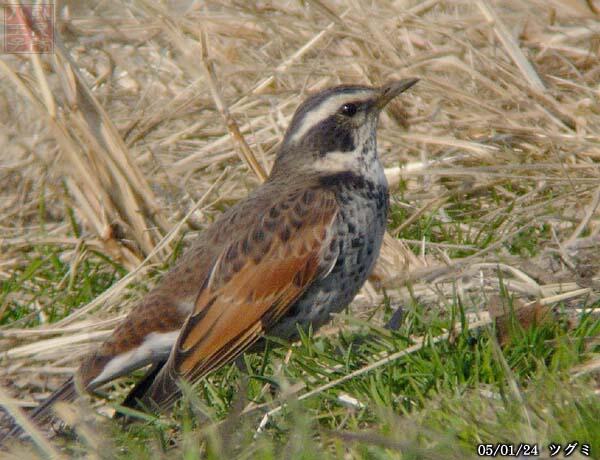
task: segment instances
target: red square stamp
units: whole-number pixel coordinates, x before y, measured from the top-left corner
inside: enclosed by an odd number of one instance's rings
[[[52,53],[54,45],[54,5],[50,3],[43,4],[13,4],[3,5],[4,33],[4,53]]]

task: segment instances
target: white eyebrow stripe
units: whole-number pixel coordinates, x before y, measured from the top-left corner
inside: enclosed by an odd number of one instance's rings
[[[320,105],[305,113],[300,124],[290,139],[291,143],[295,143],[299,140],[312,128],[335,113],[345,102],[364,101],[369,99],[373,96],[373,92],[368,90],[358,90],[354,92],[333,95],[324,100]]]

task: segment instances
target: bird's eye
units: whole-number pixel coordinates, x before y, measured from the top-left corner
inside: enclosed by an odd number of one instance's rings
[[[356,104],[348,103],[342,106],[340,112],[344,115],[350,117],[354,116],[357,112],[358,109]]]

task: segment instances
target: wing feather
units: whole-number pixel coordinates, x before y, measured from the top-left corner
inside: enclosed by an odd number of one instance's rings
[[[332,237],[332,224],[337,215],[338,207],[334,196],[329,193],[313,193],[309,201],[303,193],[282,200],[272,213],[278,217],[278,227],[274,228],[264,216],[238,238],[225,247],[215,263],[208,282],[198,296],[192,313],[188,318],[167,363],[143,400],[144,404],[153,404],[164,410],[180,395],[177,382],[180,379],[192,383],[235,358],[262,337],[266,331],[281,318],[314,281],[330,271],[332,260],[324,261],[324,254],[329,249]]]

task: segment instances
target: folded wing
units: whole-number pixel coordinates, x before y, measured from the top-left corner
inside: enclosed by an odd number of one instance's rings
[[[225,247],[216,261],[208,278],[196,301],[194,311],[188,318],[166,364],[142,399],[141,404],[165,410],[180,396],[179,379],[192,383],[234,359],[264,335],[290,308],[315,280],[327,274],[335,262],[332,252],[332,224],[339,208],[333,194],[308,190],[283,198],[263,214],[241,237]]]

